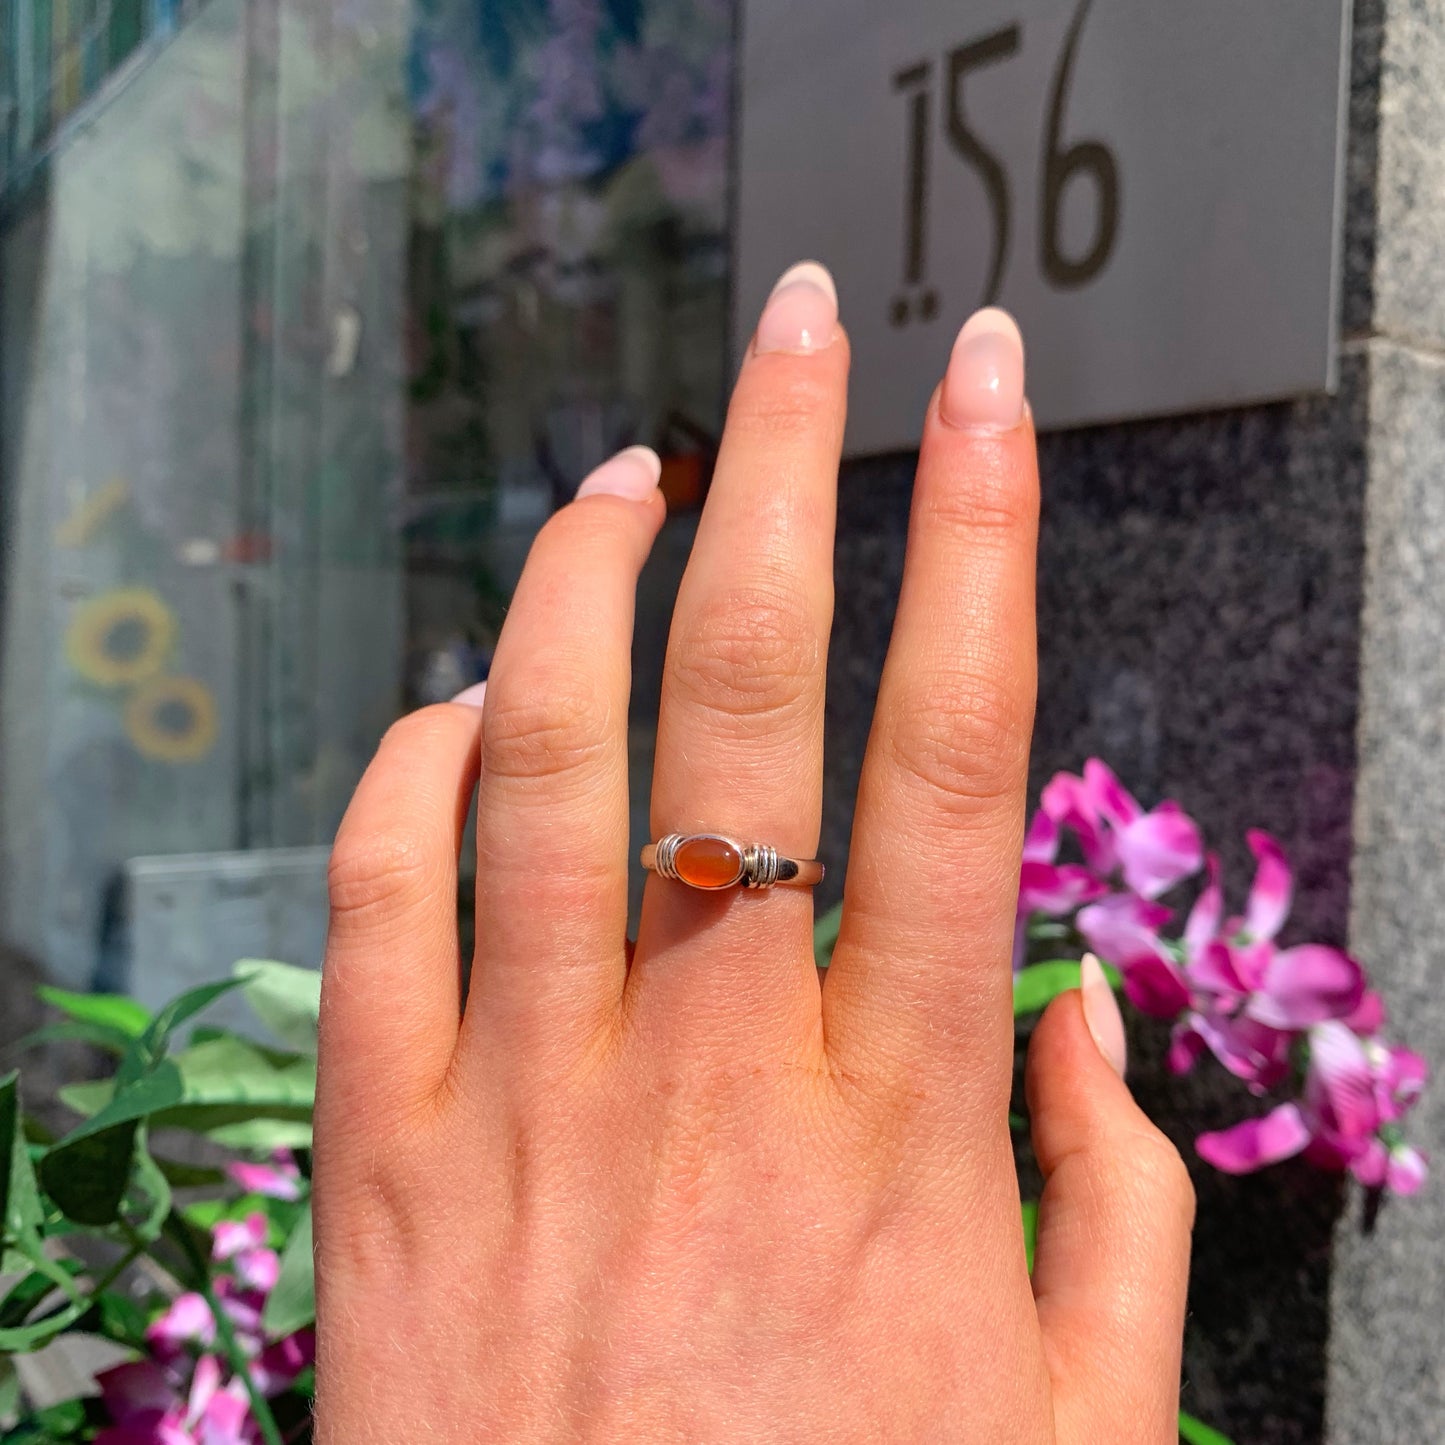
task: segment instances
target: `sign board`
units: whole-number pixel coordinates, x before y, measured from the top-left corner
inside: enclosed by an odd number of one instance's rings
[[[1040,426],[1058,427],[1273,399],[1334,386],[1349,0],[741,0],[741,132],[737,156],[734,343],[740,356],[772,282],[793,260],[815,256],[834,270],[855,355],[848,448],[854,454],[916,447],[923,412],[960,323],[976,306],[996,301],[1019,317],[1029,350],[1029,394]]]

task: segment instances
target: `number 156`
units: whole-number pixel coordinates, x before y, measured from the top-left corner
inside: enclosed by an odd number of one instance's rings
[[[1064,116],[1078,45],[1091,0],[1082,0],[1071,22],[1051,83],[1043,143],[1039,263],[1046,281],[1060,290],[1084,286],[1102,271],[1114,250],[1119,227],[1120,187],[1117,159],[1107,146],[1095,139],[1063,144]],[[983,304],[997,300],[1009,260],[1012,202],[1009,176],[999,158],[972,130],[964,104],[965,81],[972,72],[1008,59],[1021,49],[1021,27],[1015,24],[953,49],[945,58],[946,90],[945,134],[953,151],[975,171],[987,195],[993,219],[993,242]],[[930,136],[932,128],[933,64],[926,60],[901,70],[894,78],[894,87],[908,97],[908,176],[905,213],[904,289],[892,302],[891,319],[895,325],[905,325],[913,313],[929,321],[938,311],[937,293],[926,285],[926,250]],[[1075,178],[1092,182],[1097,199],[1092,243],[1080,254],[1067,253],[1060,236],[1063,194]],[[922,293],[910,302],[910,291]]]

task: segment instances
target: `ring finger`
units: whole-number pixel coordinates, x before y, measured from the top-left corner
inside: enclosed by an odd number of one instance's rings
[[[717,468],[675,608],[664,675],[651,808],[652,834],[703,832],[769,844],[792,857],[812,857],[820,827],[824,674],[833,606],[832,562],[837,476],[845,420],[848,353],[832,279],[817,263],[804,263],[784,273],[765,307],[735,389]],[[635,986],[667,1012],[674,1030],[679,1007],[703,1018],[712,1000],[757,1022],[763,1008],[818,1019],[818,992],[809,943],[813,907],[807,890],[703,893],[654,875],[648,882],[634,971]],[[710,929],[717,947],[695,948],[699,927]],[[694,974],[701,961],[709,971],[705,988]]]

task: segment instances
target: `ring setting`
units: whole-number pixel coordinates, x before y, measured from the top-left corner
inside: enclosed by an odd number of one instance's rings
[[[784,855],[769,844],[743,843],[721,834],[684,834],[672,833],[641,849],[642,866],[670,879],[704,891],[718,891],[737,886],[755,890],[776,887],[812,887],[822,879],[825,870],[818,860],[798,860]]]

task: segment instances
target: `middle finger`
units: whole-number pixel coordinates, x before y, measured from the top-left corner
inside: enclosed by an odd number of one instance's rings
[[[824,674],[833,607],[832,563],[837,477],[846,412],[848,352],[832,280],[822,266],[807,262],[784,273],[766,305],[736,387],[716,471],[674,612],[663,683],[651,808],[653,838],[672,832],[719,833],[742,841],[771,844],[792,857],[814,856],[821,816]],[[634,971],[637,983],[676,1021],[678,1007],[703,1018],[712,999],[759,1022],[759,1008],[782,1012],[793,1025],[820,1014],[810,943],[813,902],[804,888],[710,894],[655,876],[649,879]],[[714,930],[717,947],[695,947],[699,926]]]

